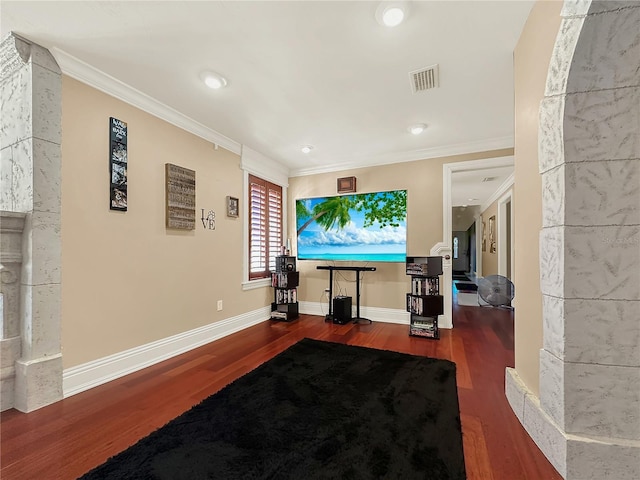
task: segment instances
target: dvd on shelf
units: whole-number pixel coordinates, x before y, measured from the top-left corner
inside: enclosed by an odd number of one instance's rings
[[[297,288],[299,284],[299,273],[296,269],[296,257],[289,255],[281,255],[276,257],[276,270],[271,272],[271,285],[274,289],[274,300],[271,305],[271,319],[278,320],[290,321],[298,318],[299,312],[297,294]]]
[[[437,329],[428,329],[416,327],[415,325],[412,325],[410,329],[410,335],[431,338],[438,338],[439,336]]]
[[[275,272],[277,273],[272,273],[271,278],[272,279],[271,286],[275,288],[286,288],[291,285],[293,287],[299,285],[299,272]]]
[[[285,303],[297,303],[297,290],[295,289],[283,290],[285,289],[277,289],[276,292],[276,303],[280,304]]]
[[[435,295],[439,294],[439,279],[436,277],[412,277],[412,294],[417,295]]]
[[[282,319],[287,320],[287,312],[274,311],[272,312],[271,313],[271,317],[277,319]]]
[[[428,317],[424,316],[414,315],[413,320],[413,325],[417,328],[429,329],[433,329],[436,327],[437,317]]]
[[[438,315],[442,315],[444,311],[444,297],[440,294],[439,277],[442,273],[442,257],[406,257],[406,273],[411,276],[411,287],[406,299],[407,309],[410,314],[410,322],[409,335],[424,337],[435,339],[439,339],[438,320]]]

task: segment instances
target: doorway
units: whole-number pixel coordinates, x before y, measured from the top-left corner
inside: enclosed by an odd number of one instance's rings
[[[477,198],[471,196],[468,188],[456,188],[457,201],[453,202],[454,182],[454,174],[456,185],[460,178],[467,176],[477,176],[485,171],[502,168],[509,169],[513,172],[514,157],[512,156],[443,164],[443,241],[433,246],[431,250],[431,255],[440,255],[444,257],[443,265],[442,288],[445,309],[441,324],[442,328],[452,328],[452,291],[453,287],[452,278],[453,263],[452,259],[453,247],[453,205],[464,206],[469,206],[470,199]],[[503,195],[505,191],[511,188],[513,184],[513,173],[501,185],[495,187],[495,193],[483,202],[477,199],[477,203],[481,203],[480,208],[490,205]],[[481,258],[482,252],[477,247],[478,238],[482,236],[481,231],[476,237],[476,268],[479,272],[481,268]],[[475,231],[478,232],[477,219]]]

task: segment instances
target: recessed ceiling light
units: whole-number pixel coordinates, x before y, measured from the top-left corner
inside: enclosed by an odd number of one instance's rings
[[[409,128],[410,133],[414,135],[418,135],[422,133],[426,128],[426,125],[424,124],[415,124]]]
[[[306,145],[301,148],[301,151],[306,154],[310,153],[313,148],[314,147],[310,145]]]
[[[381,25],[389,27],[394,27],[400,24],[407,17],[408,11],[408,4],[404,1],[383,1],[378,7],[376,11],[376,19]]]
[[[226,86],[228,82],[224,77],[214,72],[208,71],[202,74],[201,78],[208,87],[212,89],[218,89],[222,88]]]
[[[383,18],[383,22],[386,26],[393,27],[399,25],[403,21],[404,17],[404,13],[402,9],[398,7],[390,7],[384,11],[382,18]]]

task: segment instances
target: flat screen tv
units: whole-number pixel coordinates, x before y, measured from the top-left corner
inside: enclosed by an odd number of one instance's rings
[[[406,190],[391,191],[301,199],[296,199],[297,257],[301,260],[353,261],[366,262],[405,262],[406,254]]]

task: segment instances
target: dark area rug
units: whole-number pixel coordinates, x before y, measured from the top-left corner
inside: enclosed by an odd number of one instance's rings
[[[456,282],[455,284],[458,291],[468,291],[473,292],[477,291],[478,288],[476,284],[472,283]]]
[[[361,347],[304,339],[210,397],[131,447],[83,476],[83,480],[98,479],[374,479],[465,479],[465,472],[454,362]]]

